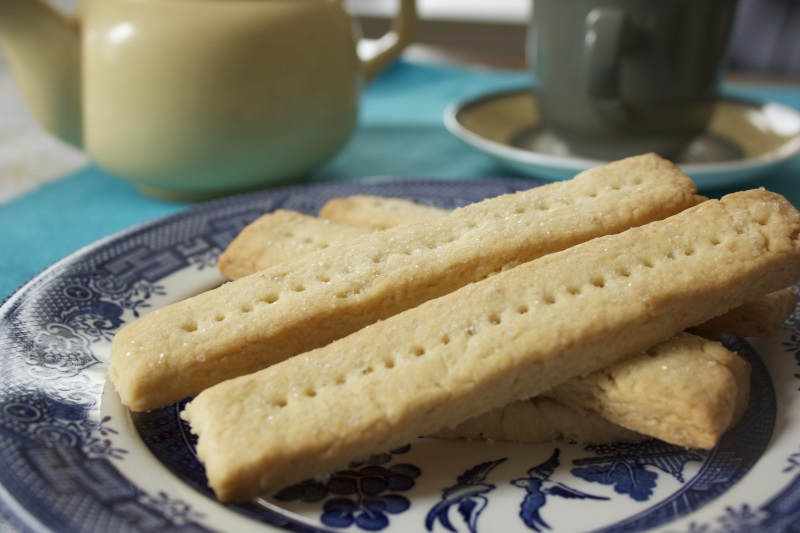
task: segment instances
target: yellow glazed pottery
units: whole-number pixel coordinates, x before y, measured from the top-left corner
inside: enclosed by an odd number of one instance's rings
[[[392,32],[380,41],[379,51],[366,60],[358,57],[352,22],[339,0],[84,0],[73,20],[37,0],[0,0],[0,39],[29,109],[43,126],[65,141],[85,150],[94,161],[109,172],[129,180],[147,193],[176,198],[202,198],[297,180],[338,151],[350,137],[356,125],[360,87],[398,54],[411,38],[416,19],[415,0],[401,0]]]

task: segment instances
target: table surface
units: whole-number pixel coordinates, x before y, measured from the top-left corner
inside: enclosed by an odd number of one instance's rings
[[[130,184],[97,168],[80,153],[56,141],[34,123],[25,109],[6,65],[0,60],[0,239],[0,299],[5,298],[24,282],[61,258],[90,243],[128,227],[188,208],[192,204],[161,201],[143,196]],[[494,91],[529,86],[531,82],[528,73],[520,70],[499,70],[476,65],[448,65],[407,59],[423,57],[418,53],[410,53],[366,88],[363,95],[359,128],[342,152],[306,177],[309,183],[362,179],[376,176],[454,178],[514,177],[513,173],[498,164],[488,156],[469,147],[446,131],[442,122],[443,109],[450,103]],[[800,109],[800,87],[782,84],[731,83],[724,88],[728,94],[749,98],[778,101]],[[796,159],[777,172],[753,181],[752,187],[763,186],[783,194],[800,207],[800,193],[797,181],[800,170],[800,159]],[[718,196],[730,190],[702,191],[711,196]]]

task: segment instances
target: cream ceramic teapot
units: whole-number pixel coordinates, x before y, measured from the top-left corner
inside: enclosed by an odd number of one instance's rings
[[[208,197],[294,181],[336,153],[346,143],[356,126],[360,88],[410,42],[416,18],[415,0],[400,0],[392,31],[378,42],[377,51],[367,59],[358,56],[352,21],[339,0],[84,0],[72,19],[39,0],[0,0],[0,42],[28,107],[42,126],[68,143],[83,149],[102,169],[135,183],[145,193],[183,199]]]

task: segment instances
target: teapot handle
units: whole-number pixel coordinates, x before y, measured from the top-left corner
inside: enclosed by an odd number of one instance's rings
[[[402,50],[412,42],[416,31],[417,19],[416,0],[398,0],[399,4],[397,12],[394,17],[391,30],[376,40],[374,49],[370,47],[369,55],[359,50],[359,56],[361,57],[363,72],[367,82],[372,79],[398,56]]]

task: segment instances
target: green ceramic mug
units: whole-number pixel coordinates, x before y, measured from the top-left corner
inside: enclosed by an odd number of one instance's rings
[[[737,0],[532,0],[533,8],[528,37],[528,58],[534,77],[536,95],[545,127],[575,155],[611,160],[646,152],[655,152],[672,159],[706,128],[717,99]]]

